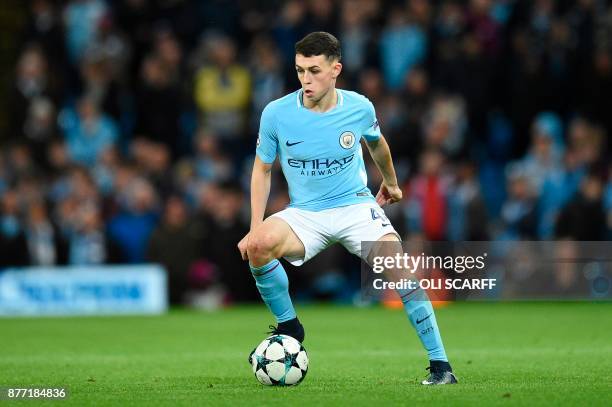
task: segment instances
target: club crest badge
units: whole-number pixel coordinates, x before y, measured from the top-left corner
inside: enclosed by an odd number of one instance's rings
[[[349,131],[348,131],[341,133],[339,140],[340,144],[344,149],[348,149],[352,148],[355,142],[355,137],[353,133]]]

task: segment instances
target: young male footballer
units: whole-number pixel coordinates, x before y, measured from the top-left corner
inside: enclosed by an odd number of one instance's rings
[[[334,36],[325,32],[314,32],[297,42],[295,48],[295,63],[301,89],[269,103],[262,113],[251,182],[251,231],[237,244],[243,258],[249,261],[250,269],[263,300],[277,319],[278,324],[273,333],[290,335],[302,343],[305,336],[304,328],[298,319],[289,294],[287,274],[278,259],[283,257],[296,266],[301,265],[332,244],[338,242],[354,255],[361,256],[361,241],[400,241],[400,237],[380,207],[402,200],[402,193],[397,181],[389,148],[380,131],[372,103],[365,97],[355,92],[334,88],[342,69],[340,43]],[[447,358],[431,303],[423,290],[398,290],[408,317],[428,354],[430,375],[422,384],[451,384],[457,382]],[[263,220],[270,189],[272,165],[278,155],[289,189],[290,203],[287,208]],[[375,199],[367,187],[367,180],[360,139],[364,138],[369,151],[384,181]]]

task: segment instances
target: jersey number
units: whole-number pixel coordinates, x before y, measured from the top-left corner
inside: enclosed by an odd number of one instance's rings
[[[380,213],[376,210],[373,208],[371,208],[371,215],[373,220],[380,219],[381,219],[383,226],[386,226],[390,223],[388,219],[384,213]]]

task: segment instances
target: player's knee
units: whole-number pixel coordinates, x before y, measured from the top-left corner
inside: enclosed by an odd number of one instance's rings
[[[372,264],[373,259],[376,257],[394,257],[399,254],[399,255],[403,255],[403,251],[401,242],[398,237],[394,234],[387,234],[374,243],[371,248],[370,252],[366,261],[368,264]]]
[[[259,233],[249,239],[249,242],[247,248],[249,259],[270,259],[275,258],[275,252],[278,245],[278,241],[277,237],[273,234],[268,232],[262,232],[264,233]]]

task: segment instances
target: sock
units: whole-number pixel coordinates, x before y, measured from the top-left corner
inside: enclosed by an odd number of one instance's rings
[[[398,289],[397,291],[401,298],[406,313],[412,325],[415,329],[424,347],[428,353],[429,361],[439,361],[448,362],[432,305],[425,291],[419,288],[414,290],[404,289]]]
[[[260,267],[254,267],[250,265],[251,272],[256,282],[257,287],[263,300],[276,318],[278,323],[285,322],[296,318],[296,313],[292,304],[288,289],[289,286],[287,274],[279,260],[275,259],[270,262]]]

